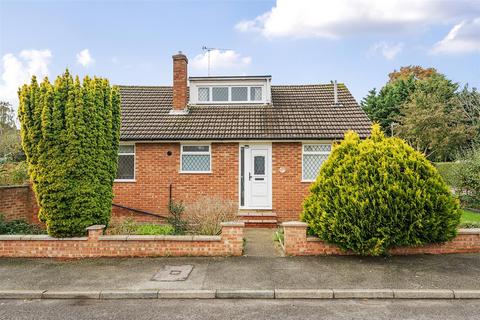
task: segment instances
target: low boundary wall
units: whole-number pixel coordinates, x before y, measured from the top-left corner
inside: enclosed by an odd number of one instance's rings
[[[284,250],[286,255],[294,256],[329,255],[354,255],[355,253],[342,250],[336,245],[327,243],[316,237],[311,237],[307,236],[307,224],[303,222],[293,221],[282,223],[284,231]],[[457,235],[452,241],[440,244],[432,244],[416,247],[399,247],[390,249],[388,254],[395,255],[434,254],[465,253],[471,253],[480,252],[480,229],[459,229]]]
[[[162,236],[118,235],[103,235],[104,225],[95,225],[87,228],[89,236],[74,238],[55,238],[45,235],[0,235],[0,257],[37,257],[74,258],[109,257],[144,257],[167,256],[240,256],[243,252],[243,246],[244,222],[224,222],[222,226],[221,235],[217,236],[166,235]]]

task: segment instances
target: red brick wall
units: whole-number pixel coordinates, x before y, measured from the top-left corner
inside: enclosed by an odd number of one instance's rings
[[[194,201],[201,196],[214,196],[238,202],[238,175],[239,143],[212,143],[212,173],[206,174],[180,174],[180,143],[136,143],[136,182],[114,182],[114,203],[128,207],[147,211],[161,215],[168,215],[169,186],[172,182],[172,199],[188,202]],[[303,200],[308,193],[309,183],[301,182],[302,166],[302,145],[298,142],[274,142],[272,146],[273,173],[272,178],[272,194],[273,210],[277,215],[279,221],[298,220]],[[38,209],[32,192],[29,187],[10,188],[0,188],[0,212],[6,212],[8,219],[23,218],[30,222],[37,222]],[[163,219],[137,213],[124,209],[113,207],[112,219],[121,219],[129,216],[139,222],[162,223]],[[166,155],[168,151],[172,152],[171,156]],[[281,173],[281,167],[285,172]]]
[[[103,226],[93,226],[97,228],[89,231],[88,237],[58,239],[43,235],[22,236],[18,235],[0,235],[0,257],[45,257],[68,258],[103,257],[143,257],[166,256],[240,256],[243,252],[243,223],[233,222],[226,222],[222,227],[221,236],[102,236]]]
[[[298,142],[276,142],[272,144],[272,166],[273,164],[272,191],[273,211],[277,214],[277,218],[281,222],[285,221],[298,220],[302,209],[302,203],[304,199],[308,194],[309,187],[311,183],[307,182],[301,182],[302,178],[302,143]],[[283,167],[284,173],[280,172]]]
[[[34,194],[29,185],[23,186],[0,186],[0,213],[3,214],[8,221],[13,220],[24,220],[30,223],[40,224],[37,217],[38,212],[38,208]]]
[[[329,244],[317,238],[307,237],[306,231],[307,225],[306,223],[293,221],[295,222],[288,222],[283,224],[284,230],[284,247],[286,255],[296,256],[319,255],[353,255],[353,252],[347,252],[342,250],[334,244]],[[416,247],[399,247],[390,249],[388,254],[397,255],[432,254],[463,253],[475,253],[480,252],[480,229],[460,229],[457,236],[452,241],[442,244],[432,244]]]
[[[238,143],[212,143],[212,173],[203,174],[189,174],[179,173],[180,165],[180,143],[136,143],[136,182],[115,182],[114,187],[114,203],[133,208],[140,209],[162,215],[168,215],[169,186],[172,182],[172,198],[177,201],[190,202],[195,200],[202,196],[214,196],[238,202]],[[171,156],[166,155],[168,151],[172,152]]]

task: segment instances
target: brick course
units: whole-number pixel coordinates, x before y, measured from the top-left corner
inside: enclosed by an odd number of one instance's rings
[[[95,226],[88,228],[88,237],[74,238],[64,238],[58,239],[43,235],[17,236],[0,236],[0,257],[44,257],[67,258],[116,257],[143,257],[166,256],[240,256],[243,252],[243,234],[244,224],[240,222],[228,222],[223,224],[221,235],[217,237],[205,236],[102,236],[104,226]]]
[[[349,251],[344,251],[335,245],[327,243],[315,237],[308,237],[306,232],[307,224],[302,222],[293,221],[283,223],[284,233],[284,246],[286,255],[295,256],[330,255],[354,255],[354,253]],[[441,244],[432,244],[416,247],[399,247],[390,249],[388,254],[395,255],[434,254],[463,253],[475,253],[480,252],[480,229],[460,229],[457,235],[452,241]]]

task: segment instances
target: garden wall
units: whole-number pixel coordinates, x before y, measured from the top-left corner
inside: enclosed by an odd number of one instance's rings
[[[72,238],[55,238],[45,235],[0,235],[0,257],[37,257],[74,258],[109,257],[146,257],[169,256],[241,256],[243,251],[243,238],[244,222],[224,222],[222,226],[221,236],[193,236],[189,235],[181,236],[141,236],[135,235],[103,236],[104,225],[92,226],[88,228],[88,237]]]
[[[14,186],[0,186],[0,214],[3,214],[7,221],[16,220],[23,220],[40,226],[44,226],[44,224],[38,220],[38,212],[39,208],[33,191],[30,185],[16,185]],[[137,212],[129,209],[116,206],[112,206],[112,222],[120,222],[126,218],[130,218],[139,223],[149,223],[160,224],[165,223],[165,218],[154,214]]]
[[[0,214],[3,214],[7,221],[20,219],[35,224],[41,224],[37,217],[38,213],[38,206],[33,191],[29,185],[19,185],[17,186],[0,186]]]
[[[283,223],[284,235],[284,249],[286,255],[295,256],[322,255],[352,255],[355,253],[344,251],[335,245],[327,243],[316,237],[307,237],[307,224],[303,222],[292,221]],[[456,238],[449,242],[442,244],[433,244],[417,247],[401,247],[390,249],[389,253],[393,255],[435,254],[460,253],[469,253],[480,252],[480,229],[459,229]]]

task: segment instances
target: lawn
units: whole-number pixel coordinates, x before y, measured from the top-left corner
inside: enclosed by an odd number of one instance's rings
[[[460,226],[463,227],[471,227],[469,228],[475,227],[480,228],[480,213],[479,213],[464,209],[462,212],[461,222]]]

